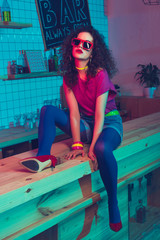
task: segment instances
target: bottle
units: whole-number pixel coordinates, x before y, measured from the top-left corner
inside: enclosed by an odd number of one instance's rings
[[[144,205],[143,207],[142,200],[143,199],[139,199],[139,203],[137,207],[136,208],[136,222],[139,223],[144,223],[146,220],[146,210]]]
[[[11,70],[12,72],[11,67],[11,61],[8,61],[7,70],[7,74],[10,75],[11,75]]]
[[[0,6],[0,21],[2,21],[2,17],[1,8]]]
[[[54,61],[54,71],[58,71],[58,57],[56,53],[56,48],[54,48],[54,57],[53,55]]]
[[[11,69],[11,74],[14,75],[18,74],[18,70],[16,60],[12,60]]]
[[[26,55],[25,50],[22,50],[23,62],[23,72],[25,73],[29,73],[29,67],[28,69],[27,59]]]
[[[24,61],[24,57],[21,50],[19,50],[19,54],[17,59],[18,73],[20,74],[24,72],[23,69]]]
[[[44,61],[46,68],[47,73],[48,71],[48,62],[45,50],[44,52]]]
[[[40,113],[39,109],[37,109],[37,111],[35,121],[35,127],[37,127],[37,129],[39,125]]]
[[[55,71],[54,70],[54,59],[52,53],[52,49],[50,49],[50,54],[49,55],[48,62],[49,72]]]
[[[3,21],[9,21],[7,22],[11,21],[11,16],[10,7],[7,0],[3,0],[2,7],[2,11]]]

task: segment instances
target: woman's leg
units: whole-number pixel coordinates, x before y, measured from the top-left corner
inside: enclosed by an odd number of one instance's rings
[[[50,152],[52,144],[55,138],[56,132],[56,126],[69,135],[71,135],[70,120],[69,113],[67,113],[58,108],[51,105],[47,105],[47,106],[42,107],[41,111],[39,128],[39,132],[38,136],[39,146],[38,153],[36,157],[31,157],[24,159],[20,161],[20,164],[27,169],[32,172],[39,172],[46,168],[47,167],[53,166],[54,167],[57,161],[55,157],[50,155]],[[85,121],[81,120],[80,122],[81,136],[82,141],[83,141],[87,140],[88,128],[86,124],[85,125]]]
[[[61,130],[65,131],[66,133],[70,134],[70,130],[69,117],[67,114],[67,113],[56,107],[51,105],[45,105],[47,106],[43,106],[41,110],[39,127],[38,132],[38,146],[39,144],[38,152],[37,156],[46,155],[50,155],[50,151],[51,147],[56,135],[56,124],[57,126],[59,125]]]
[[[51,147],[56,135],[56,126],[66,133],[67,134],[71,136],[71,130],[70,125],[69,112],[67,113],[64,111],[54,106],[50,105],[45,105],[47,106],[42,107],[40,117],[40,121],[38,133],[38,139],[39,147],[37,156],[46,155],[50,155],[50,151]],[[85,141],[86,135],[86,126],[85,126],[83,121],[81,121],[80,124],[81,133],[82,137],[82,141]]]
[[[115,158],[113,154],[113,150],[117,148],[120,144],[121,140],[120,136],[115,129],[111,128],[107,128],[103,130],[96,143],[95,146],[94,150],[98,161],[98,164],[101,176],[102,179],[108,194],[109,217],[110,223],[117,223],[121,222],[120,217],[119,208],[118,210],[117,193],[117,163]]]

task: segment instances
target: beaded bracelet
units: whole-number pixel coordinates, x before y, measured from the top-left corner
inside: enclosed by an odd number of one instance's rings
[[[83,150],[83,143],[79,141],[80,142],[74,142],[72,145],[72,150]]]

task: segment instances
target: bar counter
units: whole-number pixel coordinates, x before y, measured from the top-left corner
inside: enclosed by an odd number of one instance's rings
[[[50,168],[46,169],[39,173],[31,173],[21,167],[18,162],[23,158],[36,155],[37,149],[6,158],[0,160],[0,239],[15,239],[19,240],[24,239],[53,239],[57,240],[80,239],[90,239],[94,240],[115,239],[129,239],[128,206],[128,184],[148,173],[160,167],[160,112],[129,121],[124,123],[124,138],[120,147],[113,151],[118,163],[118,197],[123,227],[117,234],[111,231],[108,225],[107,195],[100,177],[96,162],[94,164],[87,156],[88,144],[84,148],[86,153],[83,158],[80,156],[73,160],[65,160],[64,155],[69,151],[72,140],[69,139],[52,144],[51,153],[57,157],[58,163],[54,169]],[[43,238],[46,233],[48,237]],[[53,238],[49,238],[50,233]]]

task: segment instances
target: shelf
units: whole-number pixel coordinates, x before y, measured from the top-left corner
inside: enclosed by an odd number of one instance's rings
[[[26,79],[31,78],[36,78],[47,77],[56,76],[60,76],[60,74],[56,72],[36,72],[32,73],[19,74],[15,75],[1,75],[0,78],[1,79],[5,81],[10,80]]]
[[[17,144],[22,143],[27,141],[31,141],[38,138],[38,128],[28,129],[25,128],[21,126],[19,127],[15,127],[7,129],[0,130],[0,150],[3,148]],[[65,139],[68,137],[63,131],[57,128],[56,129],[56,139],[60,138]]]
[[[32,24],[20,23],[14,22],[10,22],[0,21],[0,28],[5,28],[16,29],[20,29],[25,28],[32,27]]]

